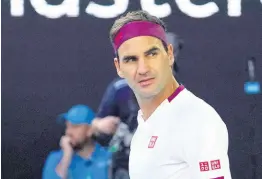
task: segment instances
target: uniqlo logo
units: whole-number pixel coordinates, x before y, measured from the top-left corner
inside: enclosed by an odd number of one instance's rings
[[[201,162],[199,163],[200,167],[200,171],[202,172],[203,171],[209,171],[209,163],[207,162]]]
[[[216,170],[221,168],[220,161],[221,160],[215,160],[211,161],[211,168],[212,170]]]
[[[149,143],[148,148],[154,148],[156,142],[158,137],[156,136],[152,136]]]

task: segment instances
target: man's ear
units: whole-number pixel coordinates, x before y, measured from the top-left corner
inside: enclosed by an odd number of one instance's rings
[[[123,78],[123,74],[120,68],[119,58],[118,60],[118,58],[114,58],[114,62],[117,73],[119,76],[119,77]]]
[[[87,134],[86,132],[87,137],[92,137],[93,134],[95,134],[95,128],[91,125],[89,130],[87,130]]]
[[[168,48],[167,54],[168,52],[169,61],[169,65],[172,66],[173,66],[173,65],[175,61],[174,54],[174,50],[172,44],[170,44],[166,47]]]

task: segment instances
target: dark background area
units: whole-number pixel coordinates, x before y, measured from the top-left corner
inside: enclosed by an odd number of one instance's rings
[[[58,142],[63,130],[55,121],[57,115],[65,111],[75,104],[86,104],[96,110],[107,85],[116,75],[113,63],[113,52],[109,42],[108,33],[114,19],[100,19],[87,14],[84,11],[89,1],[81,2],[81,12],[79,17],[64,17],[56,19],[49,19],[38,14],[34,11],[29,1],[25,1],[25,13],[23,17],[11,17],[9,1],[1,1],[2,5],[2,119],[2,179],[34,179],[41,178],[41,170],[47,155],[50,151],[58,148]],[[221,11],[210,17],[201,19],[193,18],[183,14],[172,0],[166,1],[162,0],[157,3],[169,2],[172,7],[172,14],[164,19],[170,32],[174,32],[181,36],[185,43],[185,47],[181,53],[178,62],[180,68],[179,77],[182,83],[191,91],[202,98],[215,107],[228,127],[230,140],[229,154],[233,179],[262,179],[262,95],[247,96],[244,91],[244,83],[249,79],[246,70],[246,60],[252,56],[256,57],[256,76],[258,81],[262,82],[262,5],[259,0],[248,0],[242,1],[242,15],[238,17],[231,17],[227,15],[227,0],[216,1]],[[141,8],[138,0],[130,0],[128,10],[136,10]],[[200,3],[210,2],[206,0]],[[57,1],[58,4],[63,1]]]

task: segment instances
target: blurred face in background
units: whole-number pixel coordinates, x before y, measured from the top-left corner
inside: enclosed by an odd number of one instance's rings
[[[70,137],[71,141],[71,144],[74,150],[80,150],[87,144],[91,142],[92,131],[91,130],[91,126],[86,124],[81,124],[77,125],[73,124],[68,121],[66,123],[66,129],[65,134]]]
[[[174,62],[173,51],[172,45],[168,45],[168,50],[166,51],[163,45],[162,41],[157,38],[149,36],[139,36],[126,41],[119,47],[118,52],[119,59],[114,60],[117,71],[120,77],[125,78],[127,82],[137,96],[141,98],[150,98],[157,95],[163,90],[171,76],[173,76],[171,68]]]

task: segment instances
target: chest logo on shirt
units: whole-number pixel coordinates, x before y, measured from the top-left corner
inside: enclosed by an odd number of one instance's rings
[[[154,148],[155,144],[157,140],[158,136],[152,136],[149,143],[148,148]]]

